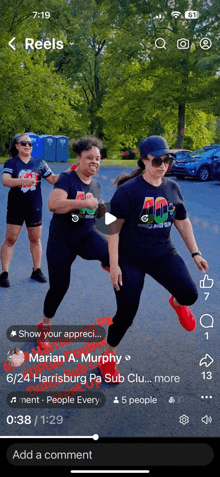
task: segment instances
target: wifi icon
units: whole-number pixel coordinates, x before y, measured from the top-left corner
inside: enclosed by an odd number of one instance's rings
[[[173,11],[171,14],[172,17],[177,18],[179,18],[177,17],[181,15],[181,12],[177,11]]]

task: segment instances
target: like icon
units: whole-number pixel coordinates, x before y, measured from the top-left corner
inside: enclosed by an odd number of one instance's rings
[[[206,274],[205,273],[204,279],[200,280],[200,288],[212,288],[213,284],[214,284],[214,280],[209,278],[210,277]]]

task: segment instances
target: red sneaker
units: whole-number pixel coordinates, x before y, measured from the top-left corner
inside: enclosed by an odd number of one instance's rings
[[[196,321],[194,316],[190,309],[186,306],[175,306],[173,302],[173,296],[170,296],[169,301],[169,302],[172,307],[176,312],[178,316],[180,323],[185,330],[189,331],[193,331],[196,327]]]
[[[42,322],[39,322],[37,328],[37,337],[36,342],[37,340],[37,345],[43,350],[47,349],[49,344],[49,341],[45,334],[46,333],[50,332],[51,328],[51,326],[52,325],[48,324],[47,325]]]
[[[103,351],[102,356],[103,359],[100,362],[98,366],[99,369],[105,382],[118,384],[120,381],[120,374],[117,368],[115,352],[105,351]]]
[[[101,262],[101,267],[106,271],[110,273],[110,267],[106,266],[104,266]]]

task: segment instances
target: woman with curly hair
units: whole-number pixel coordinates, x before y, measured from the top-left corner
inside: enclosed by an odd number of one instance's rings
[[[48,206],[53,215],[50,225],[48,242],[47,247],[47,257],[50,287],[47,293],[44,304],[44,314],[43,321],[38,324],[38,330],[43,337],[45,332],[50,331],[51,320],[54,316],[69,287],[70,281],[71,267],[77,255],[86,260],[99,260],[104,267],[109,267],[108,248],[107,237],[99,231],[95,225],[95,216],[98,212],[99,217],[104,213],[102,200],[100,202],[101,187],[98,181],[92,177],[98,172],[100,164],[102,143],[94,137],[85,137],[78,140],[74,143],[73,147],[77,154],[77,167],[73,167],[68,171],[61,174],[49,198]],[[37,341],[43,349],[47,344],[39,338]]]

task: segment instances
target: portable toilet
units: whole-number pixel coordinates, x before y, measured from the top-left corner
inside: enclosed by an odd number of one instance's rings
[[[56,161],[63,162],[67,162],[68,158],[68,142],[69,138],[65,136],[58,135],[53,137],[56,139]]]
[[[51,135],[41,135],[40,137],[42,138],[43,144],[43,159],[46,161],[53,162],[57,159],[55,159],[56,147],[56,142],[55,138]]]
[[[31,156],[35,158],[42,159],[43,157],[43,140],[36,134],[32,132],[27,132],[26,134],[29,136],[33,144],[33,146]]]

